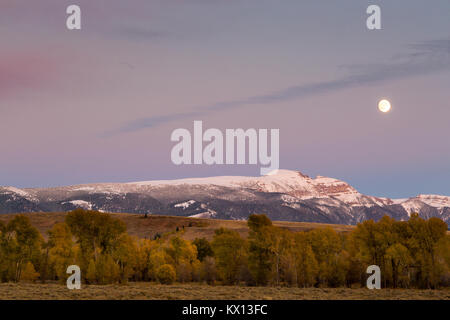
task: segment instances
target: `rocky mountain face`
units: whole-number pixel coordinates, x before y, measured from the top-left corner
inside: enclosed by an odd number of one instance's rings
[[[406,199],[390,199],[363,195],[344,181],[320,176],[312,178],[297,171],[277,170],[271,174],[260,177],[220,177],[123,183],[114,183],[92,184],[52,188],[19,189],[12,187],[0,187],[0,213],[34,212],[45,211],[69,211],[77,208],[81,208],[112,212],[145,213],[223,219],[245,219],[252,213],[265,213],[273,220],[280,220],[345,224],[354,224],[369,219],[379,220],[383,215],[388,215],[398,220],[407,220],[412,212],[418,212],[423,218],[438,217],[450,224],[450,197],[437,195],[421,195]]]

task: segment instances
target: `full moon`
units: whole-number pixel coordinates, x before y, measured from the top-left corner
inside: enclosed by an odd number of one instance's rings
[[[382,101],[378,102],[378,108],[381,112],[385,113],[390,111],[391,109],[391,103],[389,101],[385,100],[380,100]]]
[[[378,108],[381,112],[386,113],[390,111],[391,109],[391,103],[387,100],[380,100],[378,104]]]

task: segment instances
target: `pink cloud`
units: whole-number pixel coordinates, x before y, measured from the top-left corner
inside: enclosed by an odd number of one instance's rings
[[[24,53],[19,53],[0,53],[0,94],[3,96],[10,93],[24,90],[33,89],[39,87],[50,79],[55,69],[55,61],[43,57],[38,54]]]

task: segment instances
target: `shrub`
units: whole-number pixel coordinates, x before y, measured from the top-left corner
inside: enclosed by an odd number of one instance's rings
[[[157,269],[156,276],[157,280],[162,284],[171,284],[175,281],[176,277],[175,269],[171,265],[167,264],[164,264]]]
[[[207,282],[208,284],[213,285],[215,282],[217,277],[217,273],[215,259],[211,257],[206,257],[203,261],[201,265],[201,272],[200,270],[201,278],[202,280]]]
[[[30,262],[28,262],[26,263],[21,275],[21,280],[27,282],[33,282],[39,277],[39,273],[37,273],[32,263]]]

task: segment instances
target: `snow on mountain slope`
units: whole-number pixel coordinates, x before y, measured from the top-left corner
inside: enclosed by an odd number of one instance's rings
[[[82,208],[87,210],[91,210],[92,208],[92,204],[86,201],[82,200],[74,200],[70,201],[64,202],[61,204],[65,204],[69,203],[73,205],[78,208]]]
[[[150,181],[129,183],[128,185],[160,187],[170,185],[214,185],[233,188],[240,187],[247,188],[261,192],[270,192],[283,193],[302,200],[317,198],[325,198],[332,197],[352,206],[361,206],[388,205],[393,203],[390,199],[372,197],[363,195],[347,183],[337,179],[319,176],[314,179],[297,171],[287,170],[275,170],[267,175],[259,177],[249,177],[229,176],[173,180]]]
[[[417,199],[429,205],[430,206],[438,208],[450,207],[450,197],[448,196],[434,195],[418,195],[418,196],[414,198]]]
[[[408,214],[409,217],[413,212],[420,212],[420,211],[425,204],[419,200],[415,199],[411,199],[401,203],[401,205],[405,210]]]
[[[446,196],[436,195],[418,195],[418,196],[406,199],[399,199],[393,200],[394,203],[399,204],[403,207],[408,214],[409,217],[412,212],[418,213],[425,207],[429,206],[438,209],[440,213],[445,208],[450,208],[450,197]]]
[[[209,209],[205,210],[207,211],[197,214],[191,215],[188,217],[195,218],[214,218],[217,214],[218,213],[213,210]]]
[[[371,206],[377,204],[389,204],[389,200],[372,197],[368,197],[361,194],[355,189],[346,183],[337,179],[330,178],[319,176],[314,179],[297,171],[287,170],[275,170],[267,175],[259,177],[224,176],[218,177],[155,181],[135,182],[129,183],[127,185],[160,187],[171,185],[214,185],[233,188],[240,187],[247,188],[261,192],[274,192],[287,194],[298,199],[304,199],[334,197],[343,202],[353,205]]]
[[[0,194],[10,195],[11,196],[15,198],[16,197],[18,197],[26,199],[26,200],[34,202],[38,200],[31,194],[21,189],[9,186],[10,187],[0,187]]]
[[[267,175],[258,177],[229,176],[170,180],[163,180],[122,183],[101,183],[50,188],[20,189],[9,187],[0,187],[0,213],[47,211],[69,211],[75,208],[81,208],[113,212],[125,212],[165,214],[224,219],[246,219],[251,213],[267,213],[271,219],[314,222],[354,224],[367,219],[379,219],[386,214],[401,220],[407,219],[413,211],[425,218],[436,216],[450,223],[450,197],[437,195],[421,195],[406,199],[392,199],[375,197],[362,194],[347,183],[337,179],[321,176],[312,178],[298,171],[286,170],[276,170]]]
[[[3,189],[31,200],[36,201],[37,195],[44,195],[50,193],[54,195],[59,193],[63,197],[74,193],[105,194],[118,195],[135,192],[139,193],[170,186],[195,186],[206,187],[217,186],[229,188],[245,188],[260,192],[281,193],[301,200],[327,198],[335,199],[339,201],[334,205],[339,206],[341,202],[354,207],[362,206],[367,207],[399,204],[403,206],[407,212],[420,210],[423,203],[436,208],[450,207],[450,197],[435,195],[421,195],[412,198],[395,200],[364,195],[360,193],[346,182],[337,179],[321,176],[312,178],[298,171],[288,170],[275,170],[267,175],[258,177],[232,176],[225,176],[168,180],[159,180],[124,183],[107,183],[80,185],[46,189],[26,189],[26,191],[17,188],[9,187]]]
[[[176,204],[173,206],[176,208],[180,207],[184,209],[188,208],[190,206],[195,203],[197,202],[194,200],[190,200],[182,203]]]

